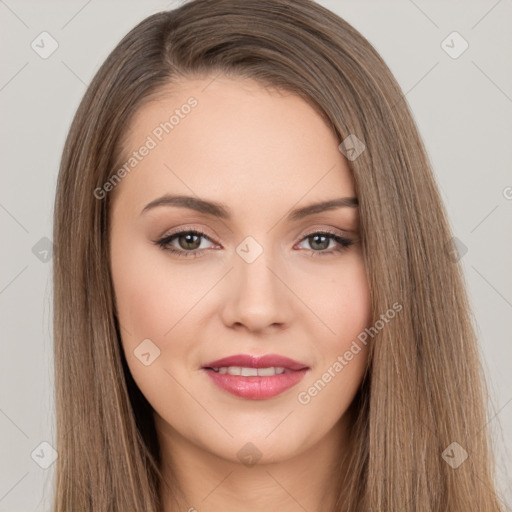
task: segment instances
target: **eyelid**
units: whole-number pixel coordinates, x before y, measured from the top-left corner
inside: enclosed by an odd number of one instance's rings
[[[301,235],[301,239],[304,237],[317,232],[327,232],[341,236],[344,236],[345,233],[349,233],[356,234],[356,231],[344,230],[340,228],[337,228],[333,226],[329,226],[325,227],[325,225],[315,225],[309,228]]]
[[[189,224],[191,225],[186,225],[171,229],[172,230],[166,230],[161,236],[157,237],[157,240],[162,240],[160,239],[171,237],[171,236],[179,233],[192,231],[196,231],[206,238],[213,242],[215,238],[220,238],[215,234],[212,236],[209,235],[206,228],[197,226],[198,225]]]

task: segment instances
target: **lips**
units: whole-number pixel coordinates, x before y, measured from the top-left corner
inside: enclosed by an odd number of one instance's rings
[[[274,354],[259,356],[240,354],[212,361],[203,365],[202,369],[216,386],[229,393],[241,398],[256,400],[267,399],[278,395],[296,385],[304,376],[309,369],[307,365],[289,358]]]
[[[202,368],[218,369],[224,367],[234,367],[257,368],[280,367],[290,371],[295,371],[304,369],[309,367],[307,365],[286,357],[275,354],[271,354],[260,356],[255,356],[244,354],[240,354],[227,357],[204,364]]]

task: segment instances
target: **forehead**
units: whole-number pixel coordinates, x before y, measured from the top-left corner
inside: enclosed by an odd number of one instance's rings
[[[339,150],[337,137],[317,111],[298,95],[265,87],[249,79],[208,76],[184,81],[170,85],[141,106],[132,119],[124,138],[121,165],[128,163],[131,155],[130,170],[117,188],[116,194],[120,193],[133,204],[139,206],[164,193],[178,192],[219,199],[226,203],[243,207],[252,198],[256,201],[286,201],[296,203],[304,197],[304,201],[354,195],[353,180],[345,159]],[[138,151],[146,145],[150,150]]]

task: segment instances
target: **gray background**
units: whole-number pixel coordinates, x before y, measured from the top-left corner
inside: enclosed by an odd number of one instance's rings
[[[1,141],[0,221],[3,245],[0,279],[1,324],[0,381],[0,511],[49,511],[53,467],[44,470],[38,463],[51,462],[51,448],[40,443],[54,443],[53,369],[51,331],[51,254],[48,250],[51,237],[52,207],[59,161],[67,130],[84,91],[103,60],[127,31],[149,14],[175,6],[178,2],[142,1],[69,1],[65,2],[0,0],[1,73],[0,77]],[[462,258],[481,346],[481,352],[491,389],[490,424],[496,444],[499,484],[506,500],[512,504],[512,376],[511,319],[512,309],[512,215],[512,69],[512,0],[448,2],[419,0],[375,1],[323,1],[318,2],[339,14],[365,35],[387,62],[402,87],[423,136],[455,234],[468,250]],[[455,60],[446,53],[440,43],[455,30],[469,43],[469,48]],[[44,60],[30,45],[45,30],[59,43],[56,51]],[[462,47],[448,40],[453,52]]]

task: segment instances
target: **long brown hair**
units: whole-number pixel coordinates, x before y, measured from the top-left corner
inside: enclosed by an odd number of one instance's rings
[[[150,15],[129,32],[106,59],[89,86],[72,123],[62,156],[54,212],[54,343],[57,427],[56,512],[161,511],[160,490],[163,484],[172,489],[176,482],[161,482],[159,450],[150,406],[132,379],[122,352],[109,265],[109,194],[99,200],[94,192],[112,177],[122,156],[121,142],[131,118],[144,102],[175,78],[225,74],[245,77],[301,95],[324,117],[341,142],[353,134],[367,147],[357,159],[348,159],[359,201],[361,236],[375,322],[391,303],[399,302],[404,310],[373,339],[367,373],[356,396],[351,443],[353,450],[344,478],[340,477],[336,511],[406,511],[494,512],[501,510],[494,486],[492,454],[485,426],[487,395],[461,269],[450,251],[450,229],[426,153],[403,94],[385,63],[368,41],[342,18],[310,0],[194,0],[174,10]],[[446,461],[457,450],[467,451],[468,458],[456,469]]]

